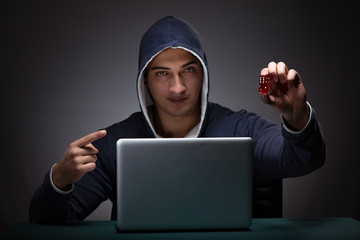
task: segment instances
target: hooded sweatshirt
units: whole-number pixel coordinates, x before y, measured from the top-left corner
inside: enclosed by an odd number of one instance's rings
[[[281,125],[274,124],[259,116],[245,110],[235,111],[208,101],[209,85],[209,74],[206,58],[199,35],[193,27],[185,21],[173,16],[168,16],[159,20],[149,28],[142,38],[140,46],[138,72],[136,86],[141,111],[133,114],[128,118],[107,128],[107,135],[92,144],[99,150],[96,169],[84,175],[79,181],[75,183],[70,191],[64,192],[56,188],[51,179],[52,168],[46,175],[43,183],[36,191],[30,203],[30,220],[41,222],[57,222],[65,220],[82,220],[98,207],[103,201],[110,199],[113,203],[111,219],[116,219],[116,141],[121,138],[151,138],[160,137],[156,132],[152,122],[152,109],[153,103],[149,92],[144,82],[144,72],[152,59],[167,48],[180,48],[189,52],[199,60],[203,69],[203,81],[201,95],[201,121],[189,133],[186,137],[251,137],[254,141],[254,180],[255,184],[268,179],[295,177],[307,174],[319,168],[325,163],[326,149],[324,139],[314,111],[311,107],[309,120],[305,128],[297,132],[291,131],[283,121]]]
[[[180,19],[173,16],[169,16],[159,20],[151,27],[148,30],[144,35],[141,41],[140,46],[137,83],[137,89],[140,106],[145,118],[155,137],[160,137],[156,132],[151,121],[152,117],[150,112],[148,110],[153,104],[149,91],[146,87],[144,81],[144,72],[149,63],[160,53],[169,48],[179,48],[188,51],[200,61],[203,69],[203,80],[201,100],[201,121],[186,137],[196,137],[198,136],[204,120],[206,111],[209,87],[209,82],[207,64],[206,58],[203,49],[199,34],[197,32],[192,26],[183,20]]]

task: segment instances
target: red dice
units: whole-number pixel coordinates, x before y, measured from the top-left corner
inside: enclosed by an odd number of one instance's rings
[[[270,77],[269,75],[265,75],[263,76],[259,76],[259,92],[263,94],[265,94],[269,92],[270,86],[269,87],[270,83]]]

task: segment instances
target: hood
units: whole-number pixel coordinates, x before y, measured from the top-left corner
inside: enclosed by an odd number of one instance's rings
[[[196,137],[199,135],[205,116],[208,101],[209,83],[208,70],[206,58],[202,45],[200,37],[196,30],[187,22],[179,18],[172,16],[168,16],[160,19],[147,30],[141,40],[140,47],[138,67],[137,86],[137,90],[140,107],[147,121],[155,136],[160,137],[156,132],[151,121],[152,116],[149,116],[148,107],[154,105],[144,81],[144,71],[153,58],[167,48],[180,48],[189,52],[198,58],[203,68],[203,80],[201,102],[201,122],[189,133],[187,137]]]

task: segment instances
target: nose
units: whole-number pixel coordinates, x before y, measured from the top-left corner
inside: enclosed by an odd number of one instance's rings
[[[181,94],[185,92],[186,87],[184,82],[181,77],[182,76],[176,75],[171,79],[169,89],[169,91],[174,94]]]

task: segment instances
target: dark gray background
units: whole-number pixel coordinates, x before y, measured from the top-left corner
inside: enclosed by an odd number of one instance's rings
[[[308,100],[314,108],[321,123],[328,147],[328,158],[324,167],[308,176],[284,180],[284,217],[352,217],[360,219],[360,163],[358,155],[358,105],[359,78],[357,58],[359,39],[354,33],[358,30],[356,4],[328,2],[315,4],[314,1],[186,1],[15,1],[1,2],[2,13],[1,76],[1,118],[2,122],[0,180],[0,234],[14,224],[28,220],[29,200],[51,165],[58,161],[69,143],[86,134],[124,119],[139,108],[137,100],[135,82],[137,71],[138,46],[141,36],[152,23],[165,15],[173,14],[188,20],[201,34],[209,62],[210,76],[210,99],[236,110],[244,108],[264,116],[278,123],[281,116],[271,108],[261,103],[258,93],[257,84],[259,72],[270,61],[283,61],[291,68],[298,70],[306,87]],[[105,202],[89,219],[110,219],[110,202]]]

